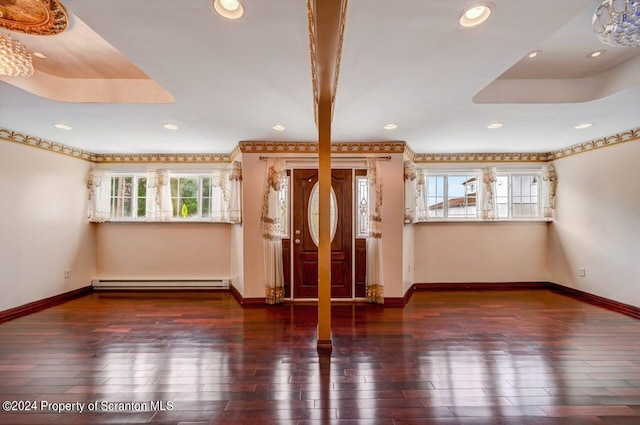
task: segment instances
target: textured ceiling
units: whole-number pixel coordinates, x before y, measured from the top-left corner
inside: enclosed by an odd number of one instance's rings
[[[71,26],[64,34],[44,37],[10,34],[50,58],[36,61],[36,78],[29,82],[8,78],[0,80],[0,126],[96,153],[229,152],[242,140],[315,142],[318,133],[314,124],[306,0],[243,0],[246,15],[238,22],[217,17],[209,1],[129,0],[66,0]],[[640,48],[611,48],[600,43],[590,28],[591,15],[597,4],[592,0],[493,0],[495,9],[489,21],[478,29],[461,29],[456,22],[461,12],[473,2],[457,0],[350,0],[332,135],[337,142],[404,140],[417,152],[545,152],[640,126]],[[67,94],[72,102],[62,102],[35,95],[37,85],[53,99]],[[586,59],[587,53],[604,48],[608,51],[598,59]],[[52,127],[55,122],[73,126],[69,132]],[[574,126],[584,122],[594,123],[590,128],[575,131]],[[536,59],[524,59],[533,50],[544,51]],[[175,132],[162,128],[165,122],[180,126]],[[501,129],[486,129],[491,122],[503,122]],[[94,32],[104,40],[89,40],[87,32]],[[271,127],[281,123],[288,128],[280,133]],[[389,132],[382,127],[391,122],[399,127]]]

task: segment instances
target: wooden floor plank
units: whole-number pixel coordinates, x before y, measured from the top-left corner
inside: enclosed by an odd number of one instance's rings
[[[603,425],[640,424],[640,321],[548,290],[518,290],[510,291],[488,291],[416,292],[404,309],[356,304],[333,305],[333,354],[318,354],[316,347],[316,307],[308,304],[242,308],[228,292],[152,293],[96,293],[0,324],[0,400],[34,402],[38,410],[0,410],[0,424],[102,424],[209,425],[213,424],[354,425],[468,425]],[[80,403],[86,410],[56,413],[41,404]],[[136,402],[143,407],[104,411],[102,407]]]

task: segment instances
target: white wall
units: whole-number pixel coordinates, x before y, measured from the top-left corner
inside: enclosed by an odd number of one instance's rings
[[[96,249],[97,253],[96,278],[105,280],[114,279],[231,279],[231,225],[222,223],[139,223],[110,222],[96,225]],[[194,173],[227,168],[228,164],[152,163],[130,164],[118,163],[116,164],[98,164],[96,168],[121,171],[130,170],[168,169]]]
[[[231,225],[218,223],[125,223],[110,222],[96,225],[96,242],[97,258],[96,275],[98,279],[227,279],[231,277],[230,268],[230,255]]]
[[[402,154],[393,154],[390,161],[380,161],[380,171],[382,175],[383,190],[382,223],[383,272],[384,276],[384,293],[385,297],[395,298],[404,297],[403,284],[403,257],[404,251],[403,247],[404,229],[404,162]]]
[[[243,254],[244,248],[243,238],[244,226],[242,223],[231,226],[230,255],[230,275],[231,283],[244,297],[244,258]],[[244,210],[244,182],[241,197],[241,206]],[[239,155],[235,160],[242,163],[242,155]],[[242,216],[242,220],[244,221],[245,216],[243,211]]]
[[[260,298],[265,296],[264,282],[263,249],[263,237],[260,225],[262,208],[262,194],[264,189],[265,161],[261,161],[258,154],[251,154],[243,153],[242,157],[243,177],[243,215],[242,254],[244,258],[243,265],[243,297],[248,298]]]
[[[414,248],[415,245],[414,240],[414,225],[405,225],[403,231],[403,260],[402,267],[403,283],[402,288],[403,294],[407,292],[415,282]]]
[[[549,231],[549,278],[552,282],[635,306],[640,307],[640,141],[633,141],[568,157],[554,162],[558,176],[558,191],[557,216]],[[585,277],[578,277],[578,270],[581,266],[586,269]]]
[[[86,183],[91,164],[81,160],[12,142],[0,141],[0,293],[0,311],[5,310],[90,285],[95,273],[96,258],[93,227],[87,220],[87,193]],[[71,270],[71,278],[64,279],[64,269]]]
[[[415,283],[474,282],[540,282],[547,281],[547,228],[549,224],[545,222],[433,222],[414,225]]]

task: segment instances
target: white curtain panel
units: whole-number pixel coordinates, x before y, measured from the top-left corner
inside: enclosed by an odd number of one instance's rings
[[[381,216],[382,200],[382,181],[378,161],[374,159],[367,159],[367,177],[369,184],[369,234],[366,240],[366,276],[365,280],[366,288],[366,302],[373,303],[384,304],[384,289],[382,259],[383,259],[382,244],[382,220]]]
[[[404,198],[405,205],[404,224],[410,224],[414,222],[416,217],[416,200],[417,170],[415,165],[412,161],[408,160],[404,162],[404,189],[405,191]]]
[[[543,168],[544,194],[545,194],[544,201],[544,207],[543,214],[545,219],[552,219],[554,216],[556,201],[556,196],[558,180],[555,168],[552,164],[548,164]]]
[[[147,188],[146,211],[145,219],[148,221],[168,221],[172,219],[173,215],[173,209],[171,200],[170,177],[168,170],[158,170],[147,172]]]
[[[91,171],[88,178],[87,186],[89,190],[89,212],[88,214],[90,222],[100,223],[105,222],[110,220],[110,178],[105,171],[96,169]]]
[[[426,172],[423,168],[418,168],[417,172],[415,188],[416,191],[415,196],[416,201],[415,208],[415,222],[428,221],[427,185]]]
[[[262,219],[264,260],[265,286],[265,296],[267,304],[278,304],[284,302],[284,285],[282,243],[282,223],[280,223],[280,193],[286,183],[285,161],[280,158],[269,158],[266,165],[265,182],[263,197]]]
[[[480,215],[480,219],[485,220],[498,220],[498,211],[496,193],[496,184],[497,180],[496,171],[496,167],[485,167],[482,171],[482,180],[483,184],[482,189],[478,191],[482,197],[481,204],[479,201],[478,204],[483,206],[479,209]]]
[[[229,199],[228,203],[229,219],[229,223],[241,223],[242,219],[241,209],[242,187],[242,164],[238,161],[233,161],[230,166],[228,174],[229,186]]]

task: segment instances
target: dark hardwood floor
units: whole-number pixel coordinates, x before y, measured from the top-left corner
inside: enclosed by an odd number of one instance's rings
[[[38,410],[0,412],[0,424],[268,424],[412,425],[425,424],[547,425],[640,424],[640,321],[546,290],[515,290],[509,291],[416,292],[404,309],[357,304],[336,305],[333,309],[333,354],[320,356],[315,348],[316,307],[308,305],[241,308],[229,293],[95,293],[0,325],[0,401],[16,401],[8,407],[34,407]],[[63,414],[46,409],[74,409]],[[136,402],[138,406],[113,404]]]

